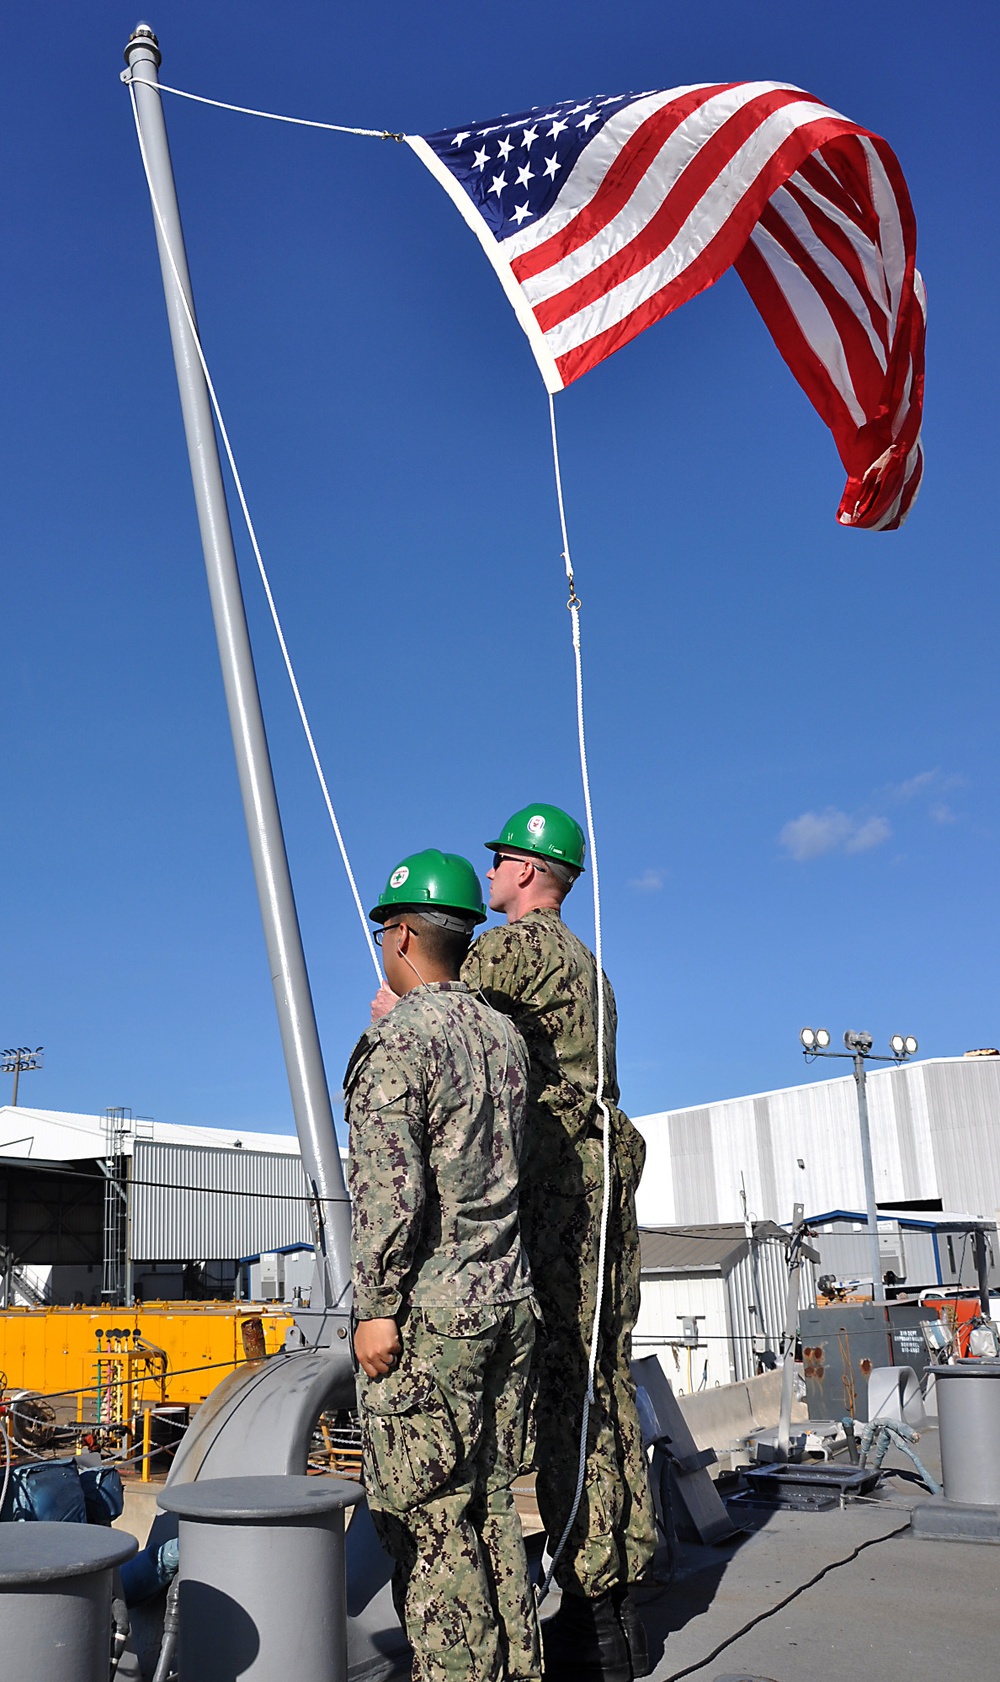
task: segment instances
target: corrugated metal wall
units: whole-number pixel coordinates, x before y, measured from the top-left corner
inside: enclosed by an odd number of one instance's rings
[[[734,1376],[726,1310],[726,1285],[722,1275],[653,1277],[642,1279],[640,1313],[633,1335],[633,1353],[636,1358],[656,1353],[676,1392],[687,1393],[700,1387],[707,1361],[706,1387],[730,1383]],[[688,1351],[679,1342],[681,1327],[680,1316],[702,1316],[698,1329],[704,1347],[691,1351],[689,1376]]]
[[[693,1389],[728,1384],[756,1374],[755,1351],[767,1346],[778,1355],[783,1324],[787,1276],[784,1243],[763,1240],[731,1270],[727,1278],[719,1274],[647,1275],[642,1278],[640,1312],[632,1340],[636,1357],[656,1353],[676,1390],[687,1392],[689,1382],[688,1351],[679,1341],[682,1316],[704,1315],[698,1329],[703,1345],[691,1353],[690,1380]],[[799,1306],[815,1306],[815,1268],[806,1262],[799,1273]]]
[[[647,1144],[647,1162],[637,1201],[640,1224],[653,1226],[742,1219],[741,1184],[745,1184],[748,1206],[756,1218],[788,1223],[794,1202],[803,1202],[808,1216],[839,1208],[865,1207],[854,1079],[848,1076],[685,1110],[636,1118]],[[945,1211],[994,1219],[1000,1211],[1000,1058],[953,1058],[869,1071],[868,1087],[876,1197],[882,1203],[941,1198]]]
[[[130,1253],[135,1260],[230,1260],[299,1242],[313,1243],[305,1179],[298,1155],[176,1145],[136,1139],[132,1161]]]
[[[764,1347],[780,1354],[784,1320],[787,1283],[786,1248],[780,1241],[762,1241],[732,1271],[727,1282],[735,1377],[739,1381],[756,1373],[755,1354]],[[815,1267],[806,1260],[799,1270],[799,1308],[815,1305]]]

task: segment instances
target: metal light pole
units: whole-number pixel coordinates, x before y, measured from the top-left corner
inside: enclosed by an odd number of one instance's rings
[[[871,1267],[873,1271],[873,1300],[881,1302],[884,1298],[878,1230],[878,1224],[866,1083],[866,1071],[865,1052],[856,1048],[853,1055],[854,1078],[856,1083],[861,1147]],[[870,1036],[852,1035],[855,1042],[867,1038],[869,1049],[872,1042]]]
[[[349,1208],[282,831],[242,595],[209,393],[177,282],[196,318],[157,75],[161,57],[153,29],[140,23],[126,46],[153,199],[155,228],[193,484],[233,741],[296,1127],[317,1224],[317,1253],[326,1307],[343,1307],[350,1284],[350,1225]]]
[[[11,1106],[16,1107],[18,1103],[19,1077],[22,1072],[30,1072],[43,1066],[43,1047],[34,1048],[22,1047],[4,1049],[0,1054],[0,1070],[5,1073],[12,1073],[14,1078],[11,1101]]]
[[[866,1065],[868,1061],[890,1062],[899,1065],[918,1050],[918,1042],[911,1036],[893,1035],[890,1040],[891,1058],[872,1053],[872,1034],[861,1031],[847,1031],[844,1035],[845,1052],[829,1051],[830,1035],[827,1030],[805,1027],[800,1034],[804,1057],[810,1062],[819,1057],[847,1058],[852,1061],[857,1092],[859,1123],[868,1233],[873,1282],[873,1301],[885,1302],[878,1233],[878,1225],[866,1084]]]

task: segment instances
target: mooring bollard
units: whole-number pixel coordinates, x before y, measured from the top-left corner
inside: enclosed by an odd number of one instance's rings
[[[134,1555],[139,1545],[133,1536],[101,1526],[53,1522],[9,1523],[0,1524],[0,1674],[14,1682],[108,1682],[111,1630],[112,1570]]]
[[[950,1365],[935,1368],[944,1492],[950,1501],[966,1504],[1000,1507],[1000,1360],[960,1359]]]
[[[180,1568],[179,1572],[180,1672],[184,1682],[219,1682],[219,1677],[239,1677],[241,1682],[273,1682],[276,1677],[294,1676],[297,1682],[347,1682],[344,1540],[344,1510],[363,1498],[362,1486],[335,1478],[288,1475],[206,1480],[166,1487],[158,1498],[160,1507],[179,1515]]]

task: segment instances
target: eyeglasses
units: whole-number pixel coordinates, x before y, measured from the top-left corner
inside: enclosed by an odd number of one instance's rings
[[[409,928],[409,925],[400,922],[392,925],[383,925],[378,927],[372,931],[372,937],[376,946],[381,948],[383,944],[384,936],[394,929],[405,926]]]
[[[547,874],[547,867],[533,858],[516,855],[511,855],[496,851],[493,855],[493,869],[498,870],[503,861],[510,861],[522,864],[528,863],[537,870]]]

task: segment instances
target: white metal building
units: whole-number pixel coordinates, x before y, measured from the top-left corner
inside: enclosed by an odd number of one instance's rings
[[[122,1117],[111,1142],[106,1117],[5,1106],[0,1107],[0,1245],[10,1276],[24,1278],[26,1295],[34,1283],[47,1300],[99,1302],[107,1249],[103,1169],[113,1147],[127,1206],[122,1239],[132,1287],[147,1298],[180,1298],[185,1291],[185,1267],[200,1263],[210,1291],[231,1287],[238,1258],[313,1242],[308,1194],[296,1136],[186,1126]]]
[[[798,1201],[809,1211],[865,1208],[855,1082],[850,1072],[844,1077],[637,1118],[635,1122],[647,1142],[647,1164],[637,1199],[640,1225],[653,1226],[743,1220],[742,1191],[751,1216],[787,1224]],[[993,1220],[1000,1211],[1000,1056],[965,1056],[870,1068],[867,1082],[877,1203],[931,1213],[942,1209]]]
[[[641,1230],[641,1306],[632,1341],[635,1358],[655,1353],[677,1393],[689,1393],[755,1376],[758,1358],[769,1350],[773,1359],[779,1354],[787,1283],[786,1260],[788,1237],[773,1221],[756,1222],[749,1237],[742,1222]],[[814,1268],[807,1262],[800,1273],[799,1301],[803,1307],[815,1303]]]

